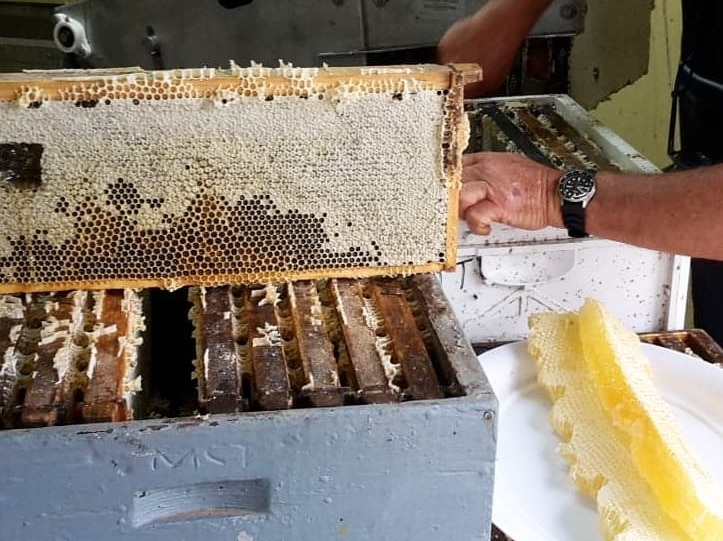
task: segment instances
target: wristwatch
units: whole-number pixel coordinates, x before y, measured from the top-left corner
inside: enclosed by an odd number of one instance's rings
[[[563,222],[570,236],[578,238],[588,236],[585,225],[585,216],[586,208],[596,192],[596,185],[594,173],[586,170],[575,169],[566,172],[561,177],[558,184],[558,190],[561,200],[561,209]]]

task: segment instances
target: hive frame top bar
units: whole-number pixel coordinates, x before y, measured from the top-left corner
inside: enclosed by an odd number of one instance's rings
[[[68,83],[74,85],[114,79],[120,83],[131,82],[140,77],[152,80],[166,81],[176,79],[188,80],[199,89],[213,88],[224,83],[231,83],[241,78],[263,78],[270,84],[284,85],[287,80],[297,78],[310,79],[319,86],[335,86],[342,83],[354,83],[362,80],[389,79],[407,80],[412,79],[426,89],[449,89],[451,85],[450,74],[456,74],[464,85],[478,81],[482,76],[481,68],[476,64],[467,63],[443,65],[427,64],[413,65],[303,68],[285,64],[280,61],[280,67],[267,67],[259,65],[241,67],[232,62],[229,69],[205,68],[184,68],[165,70],[147,71],[138,67],[93,69],[28,70],[21,73],[0,73],[0,100],[16,100],[23,91],[22,85],[33,84],[50,93],[43,94],[46,99],[61,99]]]
[[[456,262],[457,200],[461,177],[461,154],[467,144],[468,128],[463,106],[463,86],[481,78],[481,70],[474,64],[300,68],[281,63],[276,69],[253,65],[244,69],[232,63],[230,69],[181,69],[143,72],[136,69],[43,71],[0,75],[0,215],[0,293],[73,289],[98,289],[263,283],[305,279],[425,273],[453,269]]]

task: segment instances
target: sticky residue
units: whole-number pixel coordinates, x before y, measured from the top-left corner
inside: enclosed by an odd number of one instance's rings
[[[282,346],[282,338],[278,327],[267,322],[263,328],[256,328],[257,333],[260,335],[253,338],[252,343],[252,347],[273,346]]]
[[[375,347],[378,355],[383,367],[390,389],[395,393],[399,393],[400,389],[394,382],[401,370],[400,366],[392,361],[393,357],[392,352],[392,341],[390,336],[385,333],[379,331],[384,329],[384,319],[370,299],[364,298],[364,304],[362,310],[362,314],[366,324],[371,330],[375,332]]]
[[[275,306],[280,302],[280,296],[279,291],[276,285],[272,284],[268,284],[262,289],[256,289],[251,292],[251,299],[260,299],[257,304],[260,306],[268,305]]]

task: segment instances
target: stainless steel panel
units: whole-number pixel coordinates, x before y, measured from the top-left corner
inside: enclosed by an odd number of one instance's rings
[[[231,58],[241,65],[254,61],[276,66],[279,59],[299,65],[312,66],[320,64],[316,54],[325,51],[359,49],[363,47],[360,9],[357,1],[283,2],[279,0],[254,1],[233,9],[226,9],[214,0],[131,1],[123,0],[87,0],[59,8],[58,12],[74,18],[83,24],[92,50],[91,56],[87,60],[93,67],[137,65],[147,69],[211,66],[227,66]],[[149,34],[153,36],[161,57],[154,58],[150,53],[152,46]]]
[[[363,0],[365,30],[367,38],[367,46],[371,49],[390,47],[435,45],[449,27],[456,21],[477,11],[488,0]],[[531,36],[573,35],[581,31],[584,19],[585,7],[585,0],[556,0],[546,11],[531,32]]]
[[[429,61],[433,59],[436,43],[453,23],[479,9],[486,0],[236,0],[83,0],[58,7],[56,15],[71,17],[83,25],[92,53],[85,61],[92,67],[111,67],[137,65],[147,69],[208,66],[225,66],[231,58],[241,65],[253,61],[276,65],[279,59],[299,65],[312,66],[326,62],[332,65]],[[585,0],[555,0],[530,34],[534,36],[574,35],[582,29],[585,10]],[[421,49],[416,56],[404,51]],[[222,6],[239,5],[230,10]]]

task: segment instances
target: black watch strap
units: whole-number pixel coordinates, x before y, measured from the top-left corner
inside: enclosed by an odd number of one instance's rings
[[[562,216],[563,222],[568,231],[569,237],[580,238],[589,236],[585,228],[585,210],[581,202],[575,202],[563,201],[562,206]]]

